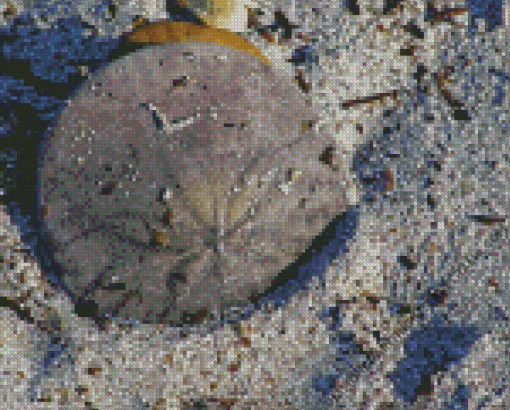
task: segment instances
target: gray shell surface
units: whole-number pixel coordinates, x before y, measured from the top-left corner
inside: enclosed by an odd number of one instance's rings
[[[63,281],[78,299],[96,302],[100,315],[109,314],[146,323],[179,324],[198,312],[216,312],[245,302],[266,290],[281,270],[296,260],[335,216],[345,211],[348,204],[345,167],[335,165],[336,150],[334,137],[306,126],[317,117],[300,97],[297,86],[249,53],[214,44],[215,43],[172,43],[144,48],[115,61],[91,78],[67,105],[45,143],[40,164],[40,204],[44,210],[44,223],[55,260],[64,270]]]

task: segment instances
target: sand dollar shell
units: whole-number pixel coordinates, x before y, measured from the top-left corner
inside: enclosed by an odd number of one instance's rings
[[[274,71],[252,53],[209,42],[177,42],[148,46],[115,61],[93,76],[71,100],[44,144],[40,165],[40,205],[46,208],[43,218],[54,258],[64,273],[63,281],[77,300],[93,302],[101,315],[109,314],[150,323],[178,324],[191,314],[216,311],[243,303],[267,289],[280,271],[295,260],[336,215],[345,211],[348,201],[344,167],[338,167],[334,136],[317,132],[307,125],[316,118],[314,112],[306,106],[294,84]]]

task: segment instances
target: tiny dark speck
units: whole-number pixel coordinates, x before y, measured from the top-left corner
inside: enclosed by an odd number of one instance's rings
[[[425,37],[424,31],[419,28],[414,22],[411,22],[410,24],[406,26],[406,29],[410,34],[419,39],[424,39]]]
[[[430,194],[428,194],[427,197],[427,204],[433,211],[435,207],[435,201],[432,195]]]
[[[360,15],[360,8],[356,0],[347,0],[347,7],[350,12],[354,15]]]
[[[186,86],[187,84],[187,79],[186,77],[183,77],[173,80],[172,84],[174,88],[175,87]]]
[[[418,387],[417,388],[417,394],[420,395],[430,395],[433,391],[432,375],[422,375],[421,377],[421,381]]]
[[[333,154],[335,150],[334,147],[329,146],[327,147],[326,147],[322,153],[319,158],[319,161],[330,166],[333,165],[334,154]]]
[[[401,1],[402,0],[386,0],[383,9],[383,13],[384,15],[388,14],[394,9],[398,6]]]
[[[202,322],[207,317],[208,311],[206,308],[203,308],[194,313],[186,312],[182,315],[182,322],[183,324],[192,325],[198,324]]]
[[[433,307],[436,307],[442,304],[444,304],[445,301],[448,296],[448,294],[447,290],[443,289],[435,290],[436,289],[431,289],[427,292],[426,299],[428,304]]]
[[[76,304],[74,309],[77,315],[81,317],[97,318],[98,314],[98,306],[96,302],[88,300],[84,301],[81,301]]]
[[[105,187],[101,189],[100,194],[103,195],[110,195],[112,194],[114,189],[116,186],[116,182],[109,182]]]
[[[107,285],[102,287],[103,290],[115,291],[124,290],[126,289],[126,284],[124,283],[111,283]]]
[[[401,315],[406,315],[411,314],[412,310],[411,306],[409,305],[398,305],[394,311],[398,314]]]
[[[400,52],[400,56],[412,56],[414,55],[414,51],[413,48],[402,48],[398,51]]]
[[[115,19],[117,15],[117,6],[114,4],[110,3],[108,6],[108,9],[112,19]]]
[[[498,216],[484,215],[470,215],[469,218],[472,219],[477,222],[482,223],[489,224],[498,223],[502,223],[506,221],[505,217]]]
[[[399,256],[397,259],[399,263],[407,269],[409,270],[413,270],[417,268],[417,263],[413,262],[408,256]]]
[[[276,26],[283,28],[284,33],[283,34],[283,39],[288,40],[292,39],[292,32],[294,28],[294,25],[290,23],[290,22],[287,17],[286,17],[282,11],[275,11],[274,15],[276,20]]]
[[[454,119],[457,121],[467,121],[471,119],[467,110],[456,110],[454,113]]]
[[[302,65],[306,63],[310,63],[313,62],[314,58],[312,50],[313,49],[309,46],[302,46],[293,51],[292,58],[288,60],[290,62],[296,65]]]

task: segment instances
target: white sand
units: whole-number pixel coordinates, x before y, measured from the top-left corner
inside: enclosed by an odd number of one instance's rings
[[[350,409],[376,409],[384,403],[404,404],[395,397],[392,384],[384,378],[403,356],[402,344],[411,328],[423,326],[431,317],[430,308],[424,310],[423,319],[413,315],[389,316],[388,307],[391,302],[404,302],[416,307],[420,288],[451,273],[448,301],[459,305],[448,318],[455,323],[492,328],[492,334],[481,338],[461,364],[432,378],[436,386],[431,397],[421,397],[414,408],[441,408],[458,385],[472,385],[472,409],[488,398],[487,408],[508,408],[508,341],[508,329],[498,325],[489,306],[496,304],[510,313],[507,233],[508,220],[487,225],[474,222],[467,215],[491,213],[510,216],[509,197],[508,137],[503,121],[509,119],[508,91],[502,108],[491,103],[492,96],[475,91],[468,101],[473,119],[468,123],[452,120],[452,109],[444,97],[445,90],[462,98],[464,75],[454,74],[438,86],[433,73],[443,73],[461,52],[470,52],[466,36],[466,15],[457,16],[455,27],[444,23],[432,25],[423,21],[423,2],[404,0],[404,11],[378,17],[379,9],[363,2],[363,14],[355,17],[338,10],[342,31],[318,42],[319,54],[347,33],[351,47],[340,51],[341,61],[321,55],[323,67],[309,67],[304,74],[313,89],[303,97],[324,108],[324,125],[346,142],[346,152],[351,156],[359,143],[373,142],[374,156],[388,148],[401,156],[384,160],[384,166],[393,176],[393,189],[373,203],[362,203],[356,236],[348,244],[349,252],[333,263],[326,273],[325,287],[316,279],[308,291],[296,293],[290,302],[278,311],[267,307],[236,327],[225,326],[212,332],[202,331],[182,338],[177,330],[151,326],[135,328],[111,323],[105,332],[98,332],[89,321],[74,316],[62,295],[50,294],[35,265],[25,263],[14,250],[17,233],[11,230],[5,213],[0,226],[3,259],[0,295],[19,301],[22,296],[39,322],[58,321],[62,330],[56,332],[70,347],[49,369],[49,374],[41,378],[36,394],[52,401],[25,406],[30,378],[41,371],[34,363],[43,359],[49,335],[4,308],[0,321],[0,367],[9,373],[1,376],[0,400],[6,408],[85,408],[110,409],[143,408],[144,403],[153,409],[179,409],[197,399],[212,408],[230,404],[232,409],[265,408],[332,408],[343,403]],[[322,310],[348,298],[352,302],[343,310],[345,330],[356,332],[356,339],[376,362],[350,379],[339,378],[334,401],[318,404],[318,394],[307,396],[314,376],[330,372],[336,353],[330,338],[335,334],[319,316]],[[302,27],[326,31],[328,27],[312,12],[310,2],[260,4],[266,14],[277,7],[304,20]],[[294,46],[271,45],[249,33],[245,33],[292,76],[295,69],[285,62]],[[398,89],[398,96],[340,111],[332,107],[340,101]],[[426,104],[418,104],[412,73],[418,61],[430,69],[422,81],[430,86]],[[478,47],[485,37],[487,52],[506,40],[501,31],[477,34]],[[425,40],[413,39],[401,28],[412,17],[425,30]],[[475,60],[467,69],[487,83],[490,77]],[[409,271],[400,266],[396,257],[406,254],[418,267]],[[382,127],[399,125],[401,129],[388,140],[381,133]],[[397,49],[416,43],[415,56],[400,56]],[[137,3],[149,16],[160,17],[159,8]],[[435,184],[426,192],[422,185],[424,173],[432,175]],[[428,170],[426,160],[432,154],[442,170]],[[504,51],[494,57],[495,68],[504,68]],[[494,171],[486,168],[483,160],[497,161]],[[436,200],[433,211],[427,204],[427,193]],[[435,116],[429,123],[422,120],[425,112]],[[116,31],[98,22],[103,33]],[[373,336],[375,330],[380,332],[381,344]],[[494,395],[501,385],[506,395]],[[86,1],[74,2],[79,11]],[[396,110],[385,119],[384,110]],[[370,301],[375,297],[381,301],[374,306]],[[409,132],[408,142],[399,137]],[[456,241],[448,239],[455,232]]]

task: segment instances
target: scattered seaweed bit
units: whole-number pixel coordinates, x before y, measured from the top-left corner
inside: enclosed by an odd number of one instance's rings
[[[370,187],[370,191],[374,193],[374,191],[387,193],[393,189],[394,185],[394,178],[393,173],[387,169],[385,170],[376,171],[368,175],[361,178],[362,183],[368,187]]]
[[[301,65],[312,62],[318,58],[313,54],[312,46],[308,45],[305,45],[294,50],[291,58],[285,61],[292,63],[296,65]]]
[[[406,47],[402,48],[399,50],[399,54],[402,56],[414,56],[417,48],[416,46],[409,46],[411,47]]]
[[[182,76],[172,81],[172,87],[175,88],[187,86],[190,82],[190,78],[187,76]]]
[[[435,209],[436,203],[434,198],[430,193],[428,194],[427,195],[427,205],[433,210]]]
[[[263,25],[260,22],[258,17],[265,14],[259,9],[248,8],[248,17],[247,26],[248,28],[256,31],[260,37],[271,43],[275,43],[275,35],[272,33],[279,33],[282,31],[281,39],[287,41],[291,40],[293,37],[293,33],[299,26],[290,22],[282,10],[276,10],[274,13],[274,20],[271,24]]]
[[[256,31],[258,35],[272,45],[276,41],[272,33],[275,31],[271,25],[262,25],[259,20],[259,16],[263,16],[265,14],[258,8],[248,8],[247,13],[248,17],[247,18],[247,28]]]
[[[412,21],[404,26],[404,29],[414,37],[422,41],[425,37],[425,33],[416,23]]]
[[[427,73],[427,69],[426,69],[424,64],[418,62],[417,66],[416,71],[413,75],[413,77],[417,82],[418,87],[423,87],[423,85],[425,78],[425,74]]]
[[[383,102],[385,98],[389,97],[394,98],[398,95],[398,90],[393,90],[393,91],[376,94],[371,96],[363,97],[345,101],[341,103],[343,108],[349,108],[361,104],[371,103],[376,101]]]
[[[273,35],[270,30],[266,27],[262,28],[257,30],[260,36],[269,43],[271,44],[275,43],[275,39]]]
[[[258,16],[262,14],[262,11],[259,9],[257,9],[249,7],[247,10],[247,28],[250,29],[254,29],[258,27],[260,25],[258,19],[257,15]]]
[[[441,172],[442,168],[442,166],[440,162],[436,160],[432,161],[431,160],[431,165],[434,169],[435,171],[440,172]],[[434,183],[432,180],[431,184],[433,185]]]
[[[445,287],[445,289],[433,289],[431,288],[426,292],[425,299],[428,304],[432,307],[436,307],[444,305],[448,297],[448,291]]]
[[[0,297],[0,308],[7,308],[15,312],[20,319],[30,324],[35,324],[35,320],[33,317],[29,308],[22,308],[17,301],[11,299],[6,297]]]
[[[347,3],[347,8],[351,14],[352,13],[354,15],[360,15],[361,11],[360,12],[360,7],[357,1],[358,0],[348,0]]]
[[[16,248],[12,251],[19,254],[30,255],[30,249],[26,248]]]
[[[275,22],[272,26],[272,31],[279,31],[281,27],[283,31],[282,39],[287,40],[292,39],[293,31],[298,28],[298,25],[292,24],[289,20],[281,10],[278,10],[274,12]]]
[[[111,181],[113,182],[109,182],[105,187],[100,190],[100,195],[103,195],[108,196],[112,194],[114,190],[117,185],[117,182],[115,181]]]
[[[473,60],[468,58],[466,58],[463,62],[461,66],[460,67],[461,70],[463,70],[465,69],[472,64]],[[490,73],[490,70],[489,71]]]
[[[387,409],[391,410],[392,409],[397,409],[396,404],[394,403],[386,402],[382,402],[384,403],[379,404],[378,410],[383,409]]]
[[[462,110],[455,110],[454,112],[453,119],[457,121],[467,121],[471,120],[471,118],[469,114],[469,111],[464,109],[460,109]]]
[[[311,84],[305,81],[304,74],[302,70],[296,70],[296,74],[295,79],[296,80],[299,87],[304,93],[309,93],[311,90]]]
[[[495,288],[496,290],[500,290],[500,286],[496,276],[494,275],[493,275],[489,278],[488,283],[488,285],[491,287]]]
[[[417,268],[417,263],[411,259],[411,258],[406,255],[402,255],[402,256],[397,257],[397,261],[404,267],[408,270],[413,270]]]
[[[413,308],[411,304],[395,304],[392,309],[392,313],[394,314],[401,315],[409,315],[413,312]]]
[[[403,0],[386,0],[384,5],[382,13],[383,15],[387,15],[391,13],[394,9],[398,8],[401,9],[403,8],[402,1]]]
[[[207,401],[208,403],[217,404],[223,409],[227,410],[233,408],[234,405],[239,402],[239,399],[231,398],[233,399],[223,398],[220,399],[212,398]],[[207,408],[207,407],[204,402],[204,404],[199,404],[199,407],[193,407],[196,408]],[[206,407],[200,407],[201,405]]]
[[[75,392],[80,396],[82,396],[88,393],[89,389],[86,387],[82,385],[78,385],[75,389]]]
[[[376,25],[376,27],[380,33],[383,33],[389,36],[393,35],[392,34],[391,30],[389,28],[385,28],[384,24],[380,23]]]
[[[498,223],[503,223],[506,221],[506,217],[499,216],[495,215],[469,215],[468,218],[473,220],[479,223],[482,223],[486,225],[492,225]]]
[[[76,314],[80,317],[85,317],[94,319],[98,317],[98,306],[96,302],[89,300],[84,300],[77,302],[74,306],[74,310]]]
[[[114,2],[110,2],[108,5],[108,11],[110,15],[111,16],[106,19],[107,22],[110,22],[116,19],[118,15],[118,7]]]
[[[52,397],[48,395],[46,395],[39,397],[36,401],[40,403],[49,403],[53,402],[53,398]]]
[[[208,318],[209,314],[209,310],[206,308],[202,308],[195,312],[189,312],[185,311],[182,316],[182,323],[186,325],[196,325],[202,323]]]
[[[453,108],[457,110],[465,109],[465,105],[461,102],[449,91],[445,85],[445,81],[449,78],[449,74],[453,71],[454,67],[447,67],[447,69],[439,74],[435,75],[438,89],[441,95],[449,105]]]
[[[394,181],[395,179],[393,174],[391,170],[388,169],[383,172],[383,182],[385,191],[388,192],[394,189]]]
[[[50,318],[46,320],[37,320],[31,309],[22,305],[26,302],[26,297],[21,300],[15,300],[5,297],[0,297],[0,308],[7,308],[13,311],[17,315],[19,319],[37,327],[42,332],[49,335],[53,334],[62,330],[60,325],[58,321],[53,318]],[[36,301],[36,305],[40,307],[40,303]]]
[[[335,171],[334,164],[334,154],[335,148],[331,146],[327,146],[319,157],[319,161],[325,164],[331,166]]]
[[[180,0],[166,0],[166,12],[171,16],[172,16],[180,21],[188,21],[193,22],[200,25],[205,25],[206,23],[199,17],[188,7],[184,1]]]
[[[86,371],[89,376],[93,376],[97,375],[102,372],[103,369],[100,367],[90,367],[86,369]]]
[[[429,374],[425,374],[427,375],[421,375],[421,379],[419,384],[416,389],[416,394],[419,396],[430,396],[434,391],[434,386],[432,378],[433,375]]]
[[[433,2],[428,1],[426,9],[425,21],[432,24],[445,22],[450,23],[454,23],[453,16],[460,15],[465,13],[469,13],[469,7],[446,7],[439,9],[435,8]]]

